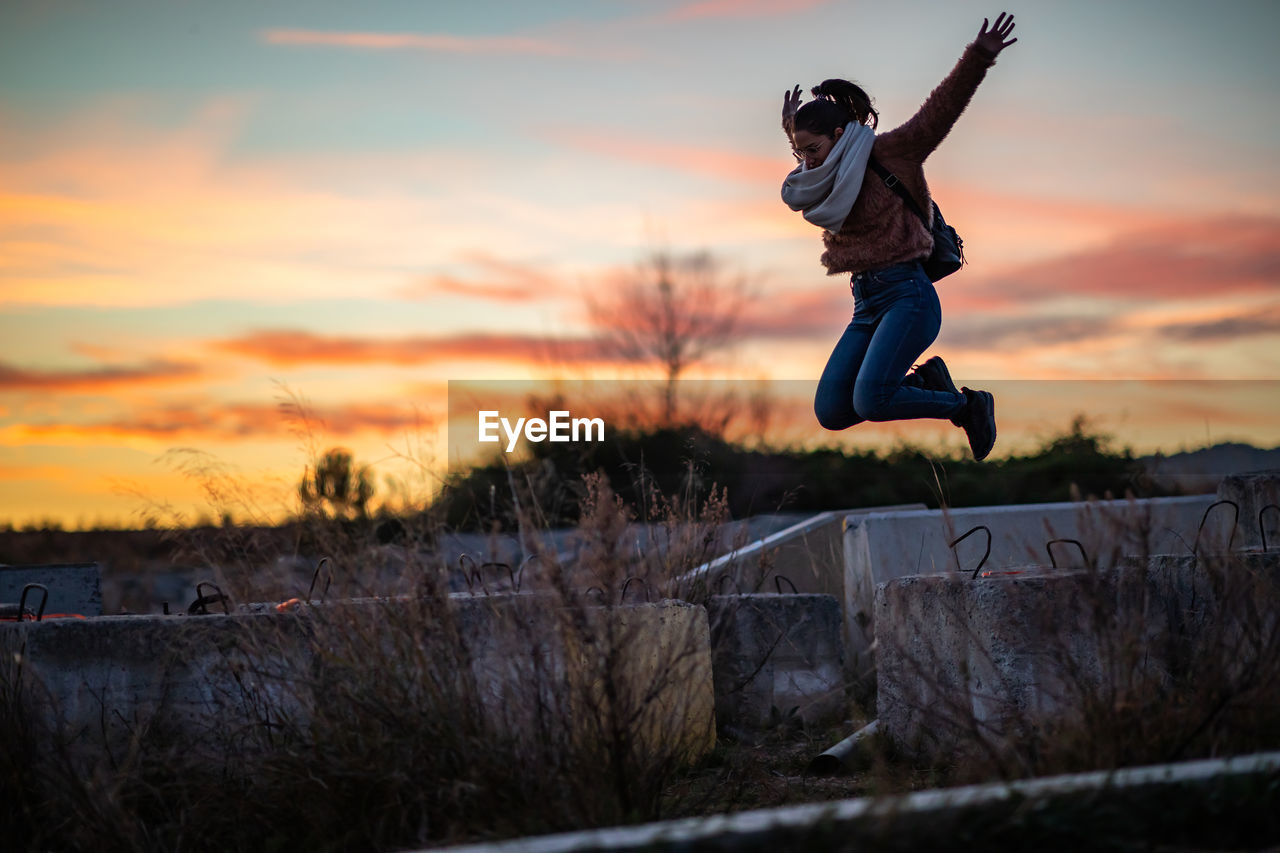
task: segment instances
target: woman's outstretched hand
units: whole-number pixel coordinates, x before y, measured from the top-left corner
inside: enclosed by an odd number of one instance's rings
[[[993,26],[988,32],[988,20],[985,18],[975,43],[993,56],[997,55],[1005,48],[1016,42],[1016,38],[1006,41],[1006,37],[1011,33],[1014,27],[1013,15],[1002,12],[997,18]]]
[[[801,102],[801,87],[797,84],[791,92],[784,92],[784,104],[782,110],[782,124],[784,129],[790,134],[794,125],[794,117],[800,106]]]

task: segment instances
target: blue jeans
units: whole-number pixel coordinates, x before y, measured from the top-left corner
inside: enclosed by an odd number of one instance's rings
[[[954,417],[965,407],[964,395],[901,385],[915,361],[938,336],[942,314],[936,291],[918,262],[893,265],[853,276],[854,315],[828,360],[817,387],[814,408],[820,424],[828,430],[841,430],[862,422]]]

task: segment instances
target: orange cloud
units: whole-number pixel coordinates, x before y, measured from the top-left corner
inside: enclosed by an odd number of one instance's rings
[[[260,38],[268,44],[285,45],[325,46],[371,50],[415,50],[463,54],[478,54],[550,56],[565,56],[570,52],[561,45],[542,40],[524,37],[466,37],[447,34],[437,34],[320,31],[293,29],[274,29],[261,32]]]
[[[281,366],[321,363],[334,364],[378,364],[415,365],[459,359],[526,361],[553,359],[564,361],[585,361],[606,360],[600,340],[593,338],[566,338],[478,333],[439,337],[415,336],[389,340],[380,338],[321,335],[299,330],[264,330],[233,339],[211,342],[211,346],[219,350]]]
[[[480,278],[466,279],[448,275],[440,275],[427,277],[400,291],[402,298],[419,299],[442,295],[462,296],[500,302],[522,303],[542,300],[569,292],[562,277],[554,276],[534,266],[507,261],[485,253],[476,252],[466,255],[467,260],[479,270]]]
[[[1185,217],[1172,214],[1163,208],[1143,207],[1045,195],[1040,196],[998,191],[957,181],[930,180],[930,193],[945,208],[948,221],[987,219],[1012,224],[1030,220],[1093,226],[1106,232],[1127,232],[1173,226],[1186,221]]]
[[[157,440],[165,442],[238,441],[253,438],[288,438],[295,430],[298,413],[283,406],[259,404],[235,404],[216,406],[173,405],[135,411],[127,416],[79,423],[54,422],[17,424],[0,429],[0,436],[6,443],[105,444],[132,439]],[[421,410],[402,403],[356,403],[347,405],[307,407],[306,421],[323,426],[325,432],[337,436],[347,436],[367,432],[388,435],[419,429],[426,425]]]
[[[445,154],[426,152],[388,164],[372,158],[332,157],[247,161],[222,155],[253,105],[219,98],[195,107],[183,127],[152,128],[145,99],[105,99],[99,104],[69,117],[53,128],[37,128],[10,147],[21,153],[0,157],[0,304],[156,305],[212,298],[283,301],[344,296],[352,292],[389,294],[404,286],[406,269],[430,269],[441,263],[441,247],[480,245],[492,240],[494,222],[468,224],[451,201],[394,189],[380,195],[350,196],[326,189],[323,178],[353,168],[365,179],[399,169],[415,174],[439,174],[445,162],[458,162]],[[0,107],[0,129],[32,124],[24,114]],[[527,251],[539,238],[508,241],[515,251]],[[430,230],[433,241],[407,240],[405,235]]]
[[[0,391],[104,391],[122,387],[143,384],[185,382],[205,374],[198,365],[160,360],[153,360],[137,366],[114,366],[77,370],[39,370],[20,368],[0,362]]]

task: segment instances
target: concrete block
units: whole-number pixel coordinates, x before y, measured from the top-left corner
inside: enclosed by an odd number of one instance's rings
[[[746,595],[712,597],[706,606],[710,620],[717,723],[726,728],[749,731],[765,728],[794,713],[805,724],[842,720],[846,710],[842,662],[841,617],[838,600],[828,595]]]
[[[880,583],[902,577],[972,571],[982,560],[986,543],[983,533],[973,535],[952,549],[948,544],[979,524],[991,530],[991,551],[983,570],[998,570],[1050,562],[1045,543],[1055,538],[1079,539],[1092,559],[1120,554],[1189,553],[1204,511],[1216,500],[1211,494],[1191,497],[1055,503],[880,513],[849,517],[845,533],[845,638],[846,666],[852,676],[867,677],[873,665],[869,650],[875,635],[875,590]],[[1072,560],[1071,549],[1055,551],[1055,559]]]
[[[72,564],[26,565],[0,565],[0,603],[18,604],[25,584],[36,583],[45,586],[48,591],[48,601],[44,611],[48,614],[78,614],[86,617],[102,615],[101,571],[98,563],[76,563]]]
[[[493,724],[537,737],[538,708],[563,711],[556,726],[575,727],[573,737],[592,738],[606,728],[612,712],[626,720],[638,749],[672,749],[691,759],[713,748],[715,737],[710,638],[705,609],[677,601],[569,612],[536,595],[453,598],[429,612],[412,600],[349,602],[289,611],[200,616],[126,616],[0,626],[0,681],[21,680],[28,710],[49,731],[69,739],[88,755],[125,747],[135,731],[163,731],[187,745],[225,746],[228,738],[262,747],[272,726],[285,717],[306,728],[310,712],[333,691],[351,690],[353,680],[377,690],[379,680],[414,681],[405,668],[430,666],[442,684],[462,684],[459,701],[476,701]]]
[[[714,683],[709,626],[706,609],[688,603],[668,600],[651,604],[631,605],[612,611],[618,630],[615,640],[621,644],[616,661],[602,660],[597,673],[617,676],[619,668],[624,676],[617,680],[625,685],[624,693],[633,710],[626,715],[636,714],[636,735],[643,751],[652,754],[674,747],[678,757],[691,762],[713,750],[716,740]],[[610,612],[602,609],[596,613],[607,618]]]
[[[1238,507],[1239,513],[1233,547],[1247,549],[1261,549],[1265,543],[1271,548],[1280,547],[1280,469],[1228,475],[1221,480],[1217,492],[1217,499],[1233,501]]]
[[[49,731],[54,731],[91,752],[124,747],[135,733],[152,726],[196,744],[218,725],[260,723],[273,713],[292,713],[305,703],[305,697],[287,685],[307,683],[311,654],[302,632],[290,630],[300,620],[287,614],[187,617],[126,616],[27,623],[0,628],[0,646],[7,666],[0,675],[6,681],[21,679],[28,708]],[[251,697],[261,705],[263,719],[247,720],[245,702]],[[236,680],[247,673],[249,682]]]
[[[926,751],[948,748],[979,737],[996,744],[1019,727],[1076,720],[1089,699],[1105,689],[1116,703],[1143,696],[1202,665],[1208,652],[1222,658],[1210,662],[1227,673],[1253,665],[1266,650],[1265,640],[1275,629],[1276,614],[1269,609],[1280,600],[1280,553],[1231,554],[1209,572],[1210,555],[1131,558],[1113,569],[1090,571],[1024,567],[1020,572],[975,579],[958,573],[900,578],[880,584],[875,599],[877,707],[881,730],[896,741]]]

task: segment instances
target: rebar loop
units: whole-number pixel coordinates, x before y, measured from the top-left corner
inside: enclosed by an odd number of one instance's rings
[[[188,615],[209,615],[208,604],[213,603],[221,603],[225,614],[230,615],[229,599],[214,582],[206,581],[201,581],[196,586],[197,597],[188,608]],[[206,595],[201,591],[206,587],[213,589],[215,594],[211,595]]]
[[[479,571],[479,565],[475,559],[468,554],[463,553],[458,556],[459,569],[462,573],[468,589],[468,594],[474,594],[474,582],[479,582],[486,595],[488,594]],[[468,561],[472,567],[469,572],[466,565]]]
[[[651,588],[648,582],[644,579],[638,576],[631,576],[626,579],[622,586],[619,598],[619,604],[624,603],[628,588],[632,581],[639,581],[644,589],[645,593],[645,602],[648,603],[651,601],[650,594]]]
[[[785,581],[791,588],[793,594],[799,594],[798,589],[794,583],[794,582],[785,576],[775,573],[775,587],[779,595],[783,594],[782,591],[782,582]]]
[[[539,555],[531,555],[523,562],[518,570],[513,568],[509,563],[501,561],[486,561],[482,563],[477,562],[475,558],[463,552],[458,559],[459,568],[462,572],[468,588],[468,593],[474,594],[476,584],[480,585],[482,593],[487,596],[491,594],[484,579],[485,570],[501,569],[505,570],[513,591],[519,592],[523,578],[524,568]],[[468,562],[471,568],[468,570]]]
[[[1226,550],[1230,552],[1239,518],[1239,507],[1237,503],[1233,501],[1224,499],[1216,502],[1207,507],[1197,530],[1197,535],[1192,547],[1192,551],[1193,555],[1198,555],[1198,546],[1203,529],[1211,512],[1220,505],[1228,505],[1232,507],[1234,511],[1233,521],[1228,540]]]
[[[1274,504],[1269,504],[1262,507],[1258,515],[1259,530],[1261,538],[1262,551],[1267,553],[1268,549],[1264,521],[1264,515],[1269,510],[1275,510],[1278,516],[1280,513],[1280,505]]]
[[[527,556],[522,562],[513,579],[515,586],[515,592],[520,592],[522,586],[526,568],[534,561],[539,561],[543,558],[543,554],[535,553]]]
[[[514,591],[516,588],[515,571],[509,563],[497,561],[486,561],[479,566],[479,572],[488,569],[505,569],[508,575],[509,581]]]
[[[1053,568],[1058,568],[1052,549],[1052,545],[1065,543],[1074,544],[1079,550],[1086,567],[1089,562],[1088,554],[1082,543],[1078,539],[1064,538],[1058,538],[1046,541],[1046,549]]]
[[[38,612],[34,613],[36,622],[42,621],[49,595],[47,587],[38,583],[27,583],[22,590],[15,620],[19,622],[25,621],[28,611],[26,605],[28,594],[33,590],[41,591],[42,597]]]
[[[723,595],[724,580],[728,580],[732,581],[735,587],[737,595],[742,596],[742,591],[741,586],[735,577],[725,572],[718,577],[714,586],[718,595]]]
[[[968,531],[955,539],[948,543],[948,547],[952,549],[956,557],[958,570],[963,571],[965,570],[959,567],[959,557],[955,550],[955,546],[974,533],[980,531],[984,531],[987,535],[986,550],[981,560],[972,572],[971,579],[977,579],[979,573],[982,567],[990,556],[992,544],[992,535],[990,529],[985,525],[978,525]]]
[[[326,566],[329,562],[328,556],[321,558],[314,570],[306,601],[309,605],[312,601],[313,593],[322,568]],[[320,602],[324,603],[333,578],[331,568],[326,574],[326,582],[322,591]]]

